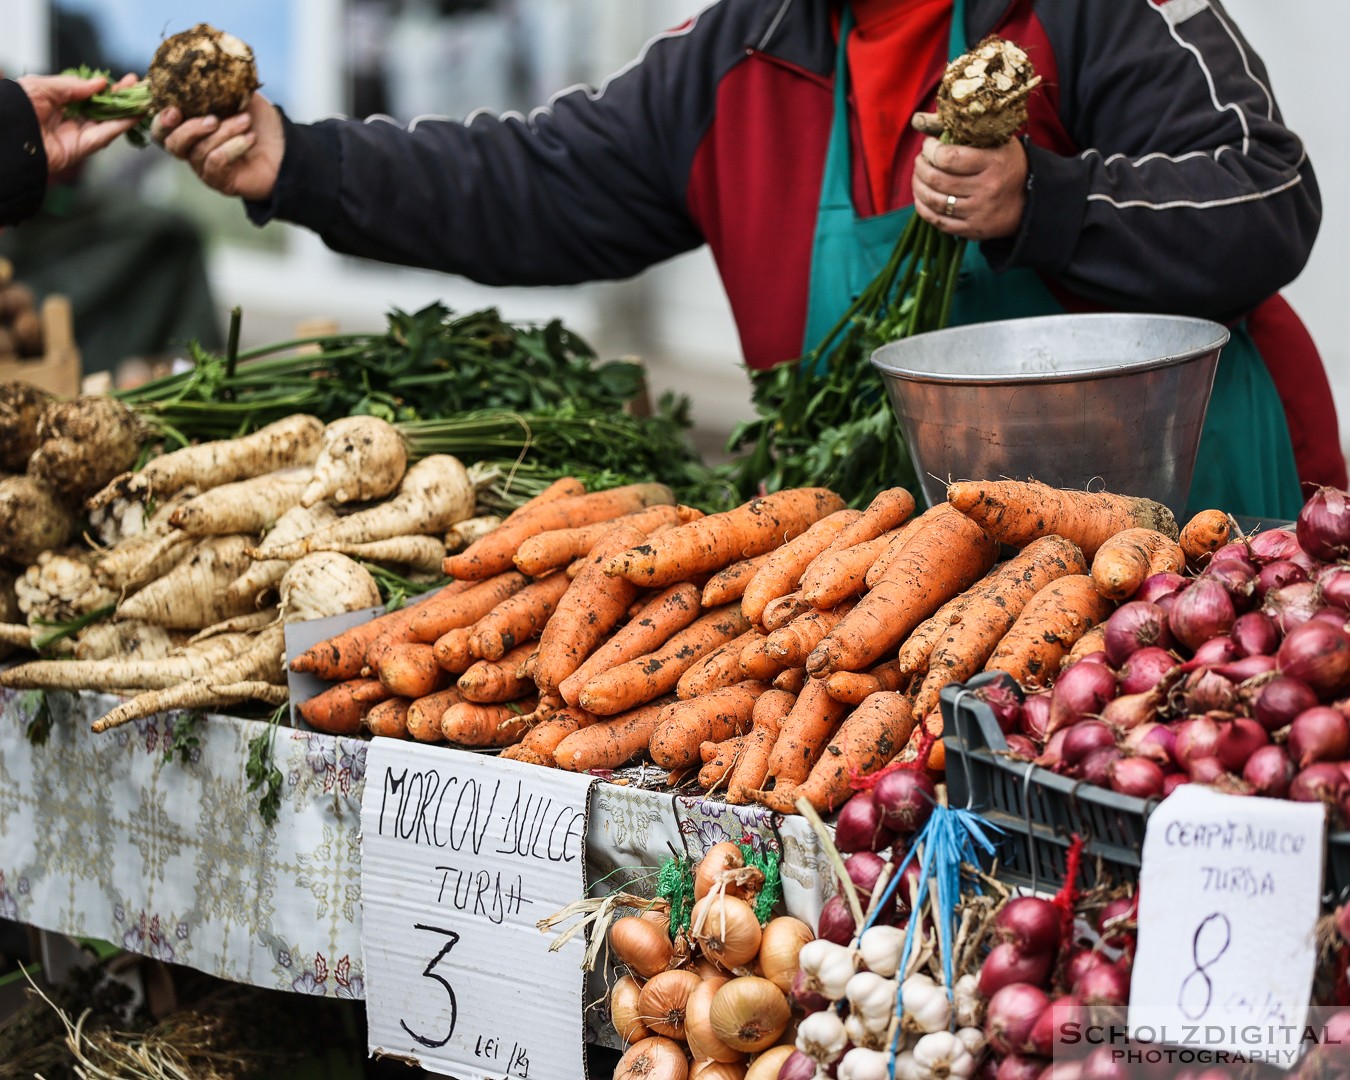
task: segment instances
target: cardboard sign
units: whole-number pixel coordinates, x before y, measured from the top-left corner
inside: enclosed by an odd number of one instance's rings
[[[1147,823],[1139,887],[1138,948],[1133,967],[1129,1016],[1130,1035],[1136,1041],[1193,1046],[1249,1054],[1257,1047],[1296,1049],[1308,1014],[1316,956],[1314,929],[1320,913],[1326,812],[1320,804],[1230,796],[1193,783],[1181,786],[1156,809]]]
[[[554,937],[540,932],[535,923],[586,895],[584,838],[592,777],[537,767],[489,756],[377,738],[369,747],[362,813],[362,867],[363,945],[370,1052],[413,1061],[424,1069],[465,1080],[573,1080],[584,1073],[582,934],[550,953]]]

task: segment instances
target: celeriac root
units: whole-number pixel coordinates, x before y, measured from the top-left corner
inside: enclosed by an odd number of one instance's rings
[[[256,534],[273,527],[286,512],[297,505],[313,474],[309,467],[296,467],[217,486],[184,503],[172,515],[169,523],[189,534],[199,536],[243,533]]]
[[[0,560],[26,566],[34,561],[42,552],[63,547],[74,536],[76,528],[75,517],[48,485],[31,476],[14,476],[0,481]]]
[[[303,492],[301,504],[309,507],[327,499],[340,504],[381,499],[397,490],[407,468],[407,452],[402,436],[392,424],[373,416],[352,416],[330,422],[323,433],[322,448],[315,464],[312,480]]]
[[[144,428],[135,413],[116,399],[104,396],[83,396],[73,400],[50,405],[44,412],[38,426],[39,445],[29,458],[28,474],[44,481],[65,498],[80,502],[134,463],[139,452]]]
[[[29,458],[39,443],[37,432],[39,421],[47,406],[55,400],[51,394],[26,382],[12,381],[0,384],[0,471],[21,474],[25,472]]]

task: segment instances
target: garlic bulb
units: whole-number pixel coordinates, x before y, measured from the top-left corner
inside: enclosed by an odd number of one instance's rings
[[[798,955],[799,966],[806,976],[809,989],[819,992],[832,1002],[842,999],[848,982],[855,972],[855,953],[847,947],[822,939],[816,939],[803,945]]]
[[[926,975],[916,974],[906,979],[901,986],[901,997],[903,1012],[903,1023],[906,1030],[927,1033],[944,1032],[949,1026],[951,1011],[945,988]]]
[[[864,931],[858,942],[858,951],[865,966],[871,971],[883,976],[890,977],[895,975],[898,969],[906,934],[905,929],[884,925],[875,925]]]
[[[897,983],[870,971],[861,971],[851,976],[845,991],[852,1013],[859,1016],[868,1029],[873,1030],[888,1027],[896,1005]]]
[[[920,1069],[916,1061],[912,1050],[908,1049],[897,1055],[895,1065],[895,1080],[923,1080]]]
[[[796,1047],[804,1055],[821,1064],[830,1064],[838,1060],[849,1040],[843,1022],[831,1008],[807,1015],[797,1026]]]
[[[861,1047],[854,1047],[845,1054],[838,1067],[837,1076],[838,1080],[889,1080],[889,1059],[887,1053]],[[899,1070],[896,1077],[900,1077]]]
[[[987,1041],[982,1028],[973,1026],[966,1026],[958,1029],[956,1034],[971,1055],[978,1059],[985,1049]]]
[[[889,1023],[883,1028],[869,1027],[862,1017],[852,1013],[843,1020],[845,1032],[851,1044],[875,1050],[885,1050],[889,1043]]]
[[[953,1008],[955,1020],[959,1028],[983,1026],[984,1010],[984,1000],[978,990],[978,976],[972,973],[960,977],[953,985]]]
[[[969,1080],[976,1070],[976,1060],[964,1043],[956,1034],[943,1030],[924,1035],[916,1044],[912,1053],[918,1072],[919,1080]]]

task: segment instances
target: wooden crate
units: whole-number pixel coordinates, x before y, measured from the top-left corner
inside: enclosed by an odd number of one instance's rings
[[[81,391],[82,367],[81,357],[74,336],[72,311],[69,299],[63,295],[51,294],[42,302],[41,313],[46,353],[39,359],[0,360],[0,382],[25,381],[62,398],[76,397]]]

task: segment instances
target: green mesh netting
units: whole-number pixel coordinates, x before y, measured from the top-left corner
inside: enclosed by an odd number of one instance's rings
[[[659,868],[657,883],[657,895],[670,903],[669,932],[671,939],[675,940],[690,927],[694,893],[694,870],[691,860],[686,856],[675,856],[663,863]]]
[[[754,905],[755,914],[761,924],[765,924],[774,917],[775,910],[782,896],[780,868],[781,856],[775,852],[756,852],[747,845],[738,845],[747,866],[752,866],[760,870],[764,876],[764,882],[759,892]]]

